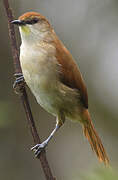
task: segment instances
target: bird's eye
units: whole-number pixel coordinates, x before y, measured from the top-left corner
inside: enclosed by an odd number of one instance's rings
[[[38,18],[34,18],[30,20],[28,20],[27,19],[26,24],[32,25],[37,23],[39,20]]]

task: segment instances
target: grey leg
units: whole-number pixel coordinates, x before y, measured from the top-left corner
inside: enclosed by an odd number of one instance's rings
[[[40,144],[38,144],[31,148],[32,152],[33,150],[36,157],[39,156],[41,151],[45,149],[45,148],[48,144],[49,142],[52,138],[58,129],[64,124],[65,120],[65,116],[62,114],[60,114],[57,118],[56,122],[57,120],[56,126],[52,132],[46,140]]]

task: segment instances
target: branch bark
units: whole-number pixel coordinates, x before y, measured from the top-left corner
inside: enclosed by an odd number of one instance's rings
[[[14,69],[15,73],[20,73],[22,72],[19,59],[19,55],[17,45],[15,33],[15,30],[13,24],[11,24],[11,21],[14,20],[13,14],[11,9],[9,5],[9,1],[7,0],[3,0],[4,7],[6,12],[8,23],[9,34],[11,45],[13,59]],[[31,133],[35,144],[40,144],[41,142],[39,135],[38,135],[34,120],[32,114],[31,109],[30,107],[28,98],[25,87],[22,90],[21,96],[20,96],[22,104],[24,108],[26,115],[28,124],[30,128]],[[55,180],[51,171],[49,164],[47,160],[45,151],[42,151],[39,158],[41,163],[42,168],[44,172],[46,180]]]

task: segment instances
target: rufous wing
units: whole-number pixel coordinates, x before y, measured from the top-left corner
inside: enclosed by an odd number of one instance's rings
[[[84,81],[77,65],[73,59],[72,55],[70,53],[63,44],[58,38],[55,33],[56,32],[53,32],[54,36],[54,42],[56,49],[56,57],[59,63],[60,65],[61,63],[62,73],[62,82],[66,85],[72,88],[77,89],[78,89],[81,95],[81,99],[83,104],[85,108],[88,108],[88,96],[86,87]]]

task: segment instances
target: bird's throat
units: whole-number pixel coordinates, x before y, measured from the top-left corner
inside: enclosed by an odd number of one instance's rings
[[[21,29],[23,32],[24,33],[27,35],[31,34],[30,33],[30,31],[29,27],[25,26],[21,26]]]

